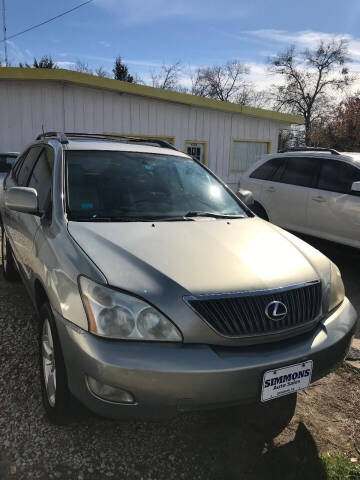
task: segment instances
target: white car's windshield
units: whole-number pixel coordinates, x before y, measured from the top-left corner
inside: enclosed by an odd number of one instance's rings
[[[69,151],[66,155],[66,190],[67,212],[70,219],[95,221],[108,220],[142,220],[161,219],[168,220],[177,219],[182,220],[197,216],[246,216],[245,212],[233,196],[211,175],[193,160],[179,156],[129,152],[99,151]]]

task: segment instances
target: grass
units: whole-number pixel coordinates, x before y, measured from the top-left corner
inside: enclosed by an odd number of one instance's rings
[[[360,480],[360,465],[356,463],[351,462],[348,458],[342,455],[336,456],[338,457],[324,456],[323,455],[322,460],[326,473],[326,480]]]

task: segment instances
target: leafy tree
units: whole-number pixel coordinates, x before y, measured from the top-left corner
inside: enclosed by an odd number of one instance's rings
[[[326,115],[313,122],[310,131],[311,142],[315,145],[330,148],[334,148],[343,151],[360,151],[360,91],[343,100],[336,106],[331,109]]]
[[[307,49],[297,54],[294,45],[269,60],[270,66],[270,71],[283,77],[284,83],[278,86],[274,86],[274,101],[277,109],[304,116],[306,146],[310,144],[310,132],[312,121],[322,112],[324,105],[327,105],[330,93],[335,90],[339,91],[351,83],[353,79],[349,74],[346,64],[348,60],[348,45],[346,40],[326,42],[321,41],[315,50]]]
[[[52,60],[51,56],[44,55],[39,61],[35,57],[32,65],[31,67],[28,63],[24,63],[24,64],[20,62],[19,65],[20,68],[42,68],[53,69],[57,69],[58,67],[54,61]]]
[[[121,57],[119,56],[115,59],[113,71],[114,77],[115,79],[131,83],[135,82],[134,81],[134,77],[129,73],[127,65],[123,63]]]

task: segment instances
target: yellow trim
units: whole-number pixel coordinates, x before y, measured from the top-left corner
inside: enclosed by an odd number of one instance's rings
[[[186,145],[190,143],[190,144],[193,143],[202,144],[204,147],[203,164],[206,165],[207,165],[207,157],[208,143],[207,141],[193,140],[185,140],[184,143],[184,153],[187,153],[186,149]]]
[[[272,141],[270,140],[262,140],[256,139],[258,140],[246,139],[232,139],[231,161],[230,169],[230,173],[242,173],[245,171],[243,170],[237,170],[233,169],[234,151],[234,146],[236,142],[258,143],[267,143],[267,154],[270,154],[272,150]]]
[[[111,90],[113,91],[146,97],[188,105],[196,107],[207,108],[233,113],[243,114],[276,121],[288,123],[301,124],[305,123],[302,116],[289,114],[231,103],[183,93],[120,81],[112,79],[61,69],[38,69],[34,68],[0,67],[0,80],[37,80],[66,82],[86,86]]]
[[[159,135],[154,135],[134,134],[125,133],[111,132],[104,132],[105,135],[121,136],[125,136],[144,139],[156,139],[168,141],[170,143],[175,146],[175,136]]]

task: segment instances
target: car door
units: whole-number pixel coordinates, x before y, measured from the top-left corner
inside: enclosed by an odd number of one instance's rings
[[[285,159],[280,157],[273,158],[273,157],[265,161],[252,172],[249,176],[245,176],[241,178],[240,185],[241,188],[252,191],[253,196],[254,200],[261,203],[261,198],[263,187],[266,182],[271,180],[280,167],[282,169]]]
[[[271,179],[264,182],[262,192],[261,201],[268,215],[271,222],[290,230],[303,231],[306,227],[307,216],[306,212],[308,195],[311,188],[316,180],[319,166],[316,158],[309,156],[290,156],[288,157],[283,157],[283,166],[276,171]]]
[[[358,193],[351,191],[352,182],[360,181],[360,169],[341,160],[329,159],[325,158],[321,160],[321,166],[316,187],[317,188],[311,189],[308,201],[308,233],[317,236],[330,240],[358,247],[360,247],[360,197]]]
[[[47,212],[51,204],[52,177],[53,171],[53,153],[51,147],[44,147],[41,151],[35,163],[27,181],[26,186],[30,188],[34,188],[37,192],[38,196],[38,206],[40,214],[36,215],[25,213],[18,213],[18,230],[23,242],[19,250],[22,267],[27,278],[30,278],[34,269],[34,241],[37,231],[44,222],[44,216]]]

